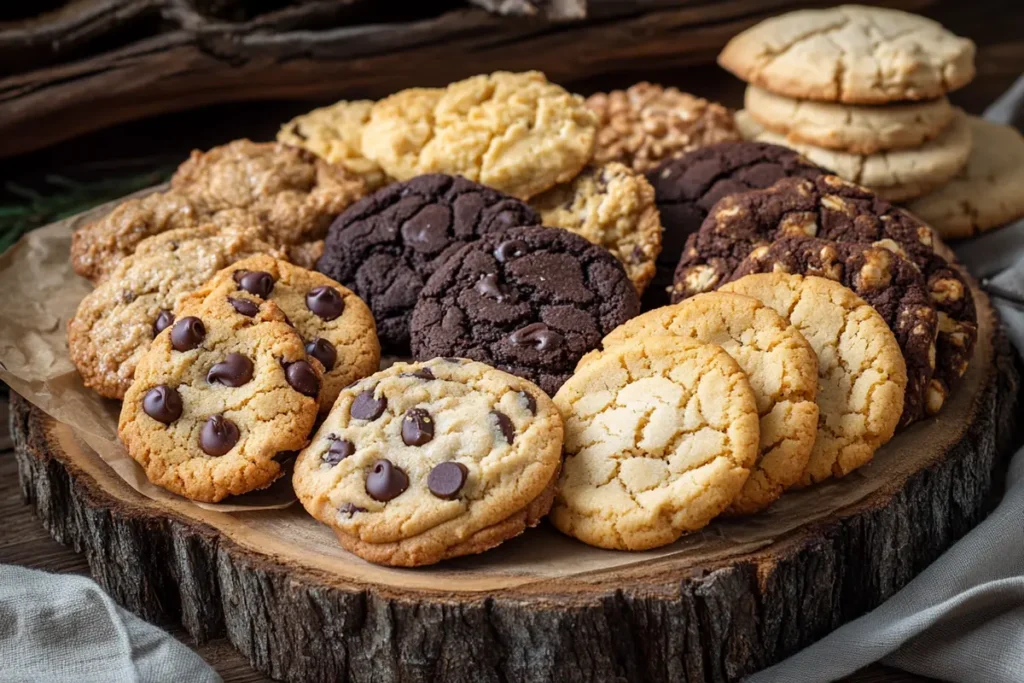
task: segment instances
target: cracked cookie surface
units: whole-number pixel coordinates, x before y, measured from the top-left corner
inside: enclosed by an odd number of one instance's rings
[[[520,225],[539,225],[540,218],[533,209],[521,201],[463,178],[433,173],[388,186],[354,204],[332,224],[316,269],[356,292],[373,311],[381,344],[390,352],[403,353],[408,350],[410,318],[421,289],[440,264],[462,246],[487,234]]]
[[[563,436],[562,420],[550,399],[533,384],[480,363],[464,360],[439,358],[423,363],[398,363],[343,390],[330,415],[297,459],[293,483],[301,503],[313,517],[333,528],[343,547],[372,562],[401,566],[425,565],[456,556],[482,552],[538,523],[551,506],[554,481],[560,468]]]
[[[583,99],[548,81],[542,73],[536,71],[517,73],[500,71],[455,82],[442,89],[409,89],[375,103],[361,137],[363,153],[378,163],[388,175],[403,181],[422,174],[443,173],[460,175],[524,200],[576,176],[591,159],[597,127],[596,117],[584,104]]]
[[[273,302],[264,302],[252,317],[238,312],[228,300],[235,287],[225,286],[180,308],[176,321],[159,334],[137,364],[135,379],[125,395],[117,431],[130,456],[143,467],[150,482],[191,499],[212,502],[268,486],[283,473],[282,462],[287,454],[304,447],[317,415],[322,373],[319,363],[306,355],[302,340],[286,320],[284,313]]]
[[[626,341],[591,358],[556,394],[554,400],[565,421],[565,458],[550,518],[559,531],[595,546],[614,549],[644,550],[672,543],[684,533],[703,528],[732,502],[747,480],[758,453],[758,414],[754,394],[742,369],[721,347],[666,335]]]
[[[750,275],[725,285],[722,290],[757,298],[787,319],[802,333],[818,356],[818,429],[814,445],[800,484],[807,485],[832,477],[841,477],[866,464],[873,458],[875,451],[892,437],[902,412],[907,379],[905,363],[896,338],[877,311],[847,288],[832,280],[776,272]]]
[[[732,38],[719,55],[717,63],[744,81],[791,98],[855,104],[885,104],[890,102],[936,98],[965,85],[974,77],[974,42],[956,36],[931,19],[897,10],[853,5],[843,5],[827,9],[795,11],[765,20]]]
[[[589,168],[569,183],[557,186],[530,201],[531,205],[538,211],[545,226],[562,228],[583,236],[591,242],[606,248],[622,263],[639,294],[643,293],[655,272],[655,262],[661,250],[662,227],[655,201],[654,190],[644,176],[618,163],[609,163],[602,166]]]
[[[488,235],[453,255],[426,283],[412,317],[412,351],[417,360],[447,355],[470,358],[533,381],[550,395],[569,378],[582,355],[598,346],[602,337],[639,312],[639,299],[621,264],[605,249],[562,229],[534,226]]]
[[[814,443],[819,410],[815,401],[818,383],[818,362],[815,352],[797,329],[773,309],[753,298],[725,292],[712,292],[645,313],[625,323],[604,338],[602,345],[605,350],[640,339],[668,335],[699,342],[719,345],[735,360],[746,375],[753,391],[759,417],[760,439],[757,460],[746,483],[726,511],[733,514],[749,514],[766,508],[788,488],[798,482],[805,469]],[[602,355],[599,350],[584,357],[579,367]]]

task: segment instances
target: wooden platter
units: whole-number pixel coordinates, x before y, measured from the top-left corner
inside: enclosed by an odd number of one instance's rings
[[[869,466],[840,481],[788,495],[768,513],[749,519],[720,521],[664,550],[633,555],[587,548],[544,526],[485,554],[414,571],[375,567],[345,553],[297,504],[286,509],[231,513],[202,509],[182,499],[155,502],[132,489],[68,428],[18,396],[12,396],[11,421],[23,493],[55,539],[85,553],[94,576],[121,604],[151,621],[179,621],[199,642],[225,634],[259,671],[289,681],[618,681],[627,680],[732,681],[779,660],[872,608],[896,591],[985,516],[998,489],[1019,414],[1019,371],[987,297],[976,288],[980,328],[978,348],[965,380],[939,419],[925,421],[896,436]]]

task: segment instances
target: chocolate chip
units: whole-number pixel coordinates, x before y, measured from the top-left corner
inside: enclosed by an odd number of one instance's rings
[[[175,350],[183,352],[197,348],[205,338],[206,334],[205,324],[198,318],[193,316],[189,316],[174,323],[171,329],[170,337],[172,346]]]
[[[239,440],[240,434],[238,427],[231,421],[220,415],[214,415],[207,420],[201,429],[199,440],[201,449],[207,454],[213,456],[220,456],[229,452]]]
[[[366,420],[370,421],[375,420],[381,416],[387,407],[387,399],[383,396],[378,399],[374,398],[374,394],[373,390],[366,390],[357,395],[352,404],[350,410],[350,416],[354,419]]]
[[[319,361],[329,373],[334,367],[337,360],[337,351],[333,344],[323,338],[318,338],[305,345],[306,353]]]
[[[404,471],[396,467],[389,461],[385,459],[379,459],[374,464],[366,479],[365,488],[368,495],[375,500],[385,502],[394,499],[408,488],[409,481],[408,477]]]
[[[324,320],[333,320],[339,317],[344,311],[344,301],[341,295],[334,287],[326,286],[319,286],[309,291],[306,296],[306,304],[309,310]]]
[[[534,396],[530,393],[526,391],[521,391],[520,396],[525,403],[526,407],[532,414],[536,414],[536,400]]]
[[[285,370],[286,378],[290,386],[303,395],[314,398],[318,396],[320,389],[320,381],[316,373],[308,361],[302,360],[285,365]]]
[[[450,363],[457,364],[461,364],[461,359],[456,357],[444,357],[443,360]]]
[[[528,246],[522,240],[508,240],[500,243],[493,252],[494,256],[499,262],[504,263],[521,256],[527,253]]]
[[[224,360],[211,367],[207,375],[207,381],[212,384],[217,383],[230,387],[240,387],[252,380],[254,368],[252,361],[241,353],[230,353]]]
[[[168,309],[161,309],[156,319],[153,324],[153,331],[154,337],[171,325],[174,321],[174,315]]]
[[[263,299],[267,299],[274,288],[274,278],[268,273],[263,271],[236,271],[234,278],[239,288]],[[242,272],[241,276],[237,273]]]
[[[350,519],[356,512],[363,512],[367,509],[355,505],[349,502],[344,504],[339,507],[339,513],[346,516]]]
[[[237,313],[249,317],[254,317],[259,311],[259,306],[253,302],[243,299],[228,297],[228,301]]]
[[[561,345],[564,339],[562,335],[551,329],[544,323],[532,323],[527,326],[513,332],[509,339],[513,344],[520,345],[531,345],[539,351],[543,351],[553,347]]]
[[[484,274],[477,282],[474,286],[474,290],[480,295],[494,300],[498,302],[504,302],[509,295],[507,287],[498,283],[498,278],[496,274]]]
[[[418,378],[424,380],[432,380],[437,379],[430,368],[421,368],[410,374],[410,376]]]
[[[467,478],[468,470],[463,464],[454,462],[444,462],[437,465],[430,471],[427,482],[428,488],[436,497],[448,500],[454,499],[463,487]]]
[[[295,459],[298,455],[298,451],[292,450],[290,451],[280,451],[274,455],[272,459],[276,462],[283,465]]]
[[[159,385],[146,392],[143,401],[143,409],[145,413],[154,419],[164,424],[169,424],[179,418],[182,414],[183,406],[180,395],[176,389],[163,385]]]
[[[414,408],[407,411],[404,417],[402,425],[402,439],[405,444],[411,446],[421,446],[431,441],[434,435],[434,422],[430,414],[424,409]]]
[[[356,447],[351,441],[343,439],[334,438],[327,452],[322,455],[322,461],[327,464],[333,466],[355,453]]]
[[[491,415],[496,419],[497,425],[505,439],[507,443],[512,444],[514,440],[516,432],[515,427],[510,418],[505,414],[499,411],[492,411]]]

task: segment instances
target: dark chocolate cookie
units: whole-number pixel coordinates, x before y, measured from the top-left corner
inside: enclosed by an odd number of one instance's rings
[[[410,315],[424,283],[445,259],[464,245],[486,234],[519,225],[540,225],[537,213],[523,202],[460,177],[433,174],[390,185],[354,204],[338,217],[330,228],[323,255],[317,263],[317,270],[350,288],[368,304],[374,315],[381,344],[389,353],[402,353],[408,348]]]
[[[938,313],[928,294],[926,283],[919,269],[909,260],[881,244],[855,243],[841,243],[813,238],[785,237],[768,246],[754,249],[729,279],[734,280],[749,274],[779,271],[823,277],[840,282],[874,307],[885,320],[897,339],[906,362],[908,379],[901,425],[905,426],[924,416],[927,392],[935,369]]]
[[[415,359],[449,356],[471,358],[533,381],[552,395],[574,371],[577,361],[587,352],[598,347],[604,335],[639,312],[639,299],[621,264],[606,250],[573,233],[557,228],[524,227],[486,236],[462,249],[437,270],[423,289],[412,318],[412,348]]]
[[[698,232],[690,236],[675,275],[672,300],[679,301],[695,294],[714,289],[731,276],[751,251],[784,237],[815,237],[837,242],[884,243],[887,248],[909,259],[922,271],[930,297],[939,315],[936,367],[926,397],[926,413],[937,413],[953,387],[966,370],[977,338],[976,312],[970,290],[960,271],[935,251],[936,238],[931,228],[912,215],[861,187],[829,174],[810,179],[789,178],[781,180],[770,188],[727,196],[715,204]]]
[[[713,205],[724,196],[754,189],[768,188],[783,177],[798,177],[811,178],[828,172],[789,148],[760,142],[725,142],[700,148],[664,162],[647,173],[648,180],[655,189],[656,202],[664,228],[662,250],[657,262],[657,271],[653,284],[644,296],[644,308],[654,308],[668,303],[667,288],[671,286],[673,272],[682,254],[687,237],[697,231]]]

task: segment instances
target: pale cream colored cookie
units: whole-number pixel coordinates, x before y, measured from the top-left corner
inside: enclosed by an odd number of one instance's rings
[[[815,439],[818,416],[816,398],[818,383],[818,363],[816,353],[797,329],[770,307],[751,297],[723,292],[713,292],[695,296],[680,303],[652,310],[618,327],[602,341],[603,348],[608,349],[654,336],[671,335],[699,342],[718,344],[733,357],[747,377],[753,390],[760,419],[760,442],[757,462],[743,488],[727,510],[734,514],[748,514],[766,508],[787,489],[799,481],[807,465]],[[580,367],[600,356],[602,352],[594,351],[583,358]]]
[[[615,162],[586,170],[569,183],[557,186],[529,202],[541,215],[543,225],[566,229],[584,237],[593,243],[606,248],[622,263],[638,292],[642,294],[655,272],[655,262],[661,250],[662,225],[655,203],[655,191],[643,175]]]
[[[343,390],[328,417],[296,462],[293,485],[302,505],[315,518],[333,528],[342,546],[370,562],[399,566],[419,566],[462,555],[482,552],[538,523],[551,505],[553,484],[560,467],[563,436],[562,420],[550,399],[533,384],[475,361],[440,358],[421,363],[398,363]]]
[[[861,185],[891,201],[901,201],[920,196],[940,186],[959,173],[967,162],[972,147],[972,131],[965,114],[958,108],[952,121],[936,138],[916,148],[890,150],[868,155],[854,154],[790,141],[785,136],[765,129],[744,110],[737,113],[737,122],[746,139],[786,146],[797,151],[814,163],[831,170],[844,179]]]
[[[931,192],[907,204],[907,208],[931,225],[945,239],[961,239],[1005,225],[1024,216],[1024,139],[1015,128],[974,117],[968,117],[973,139],[973,147],[966,165],[953,179]]]
[[[643,550],[672,543],[684,533],[701,529],[728,507],[745,485],[758,453],[758,415],[754,393],[741,368],[721,347],[667,335],[628,340],[588,360],[553,398],[565,421],[565,460],[550,518],[559,531],[592,545],[610,549]]]
[[[956,36],[931,19],[897,10],[855,5],[843,5],[826,9],[799,10],[767,19],[735,36],[719,54],[718,63],[746,82],[791,98],[855,104],[882,104],[899,101],[937,98],[970,82],[975,74],[973,41]]]
[[[883,319],[871,306],[842,285],[827,279],[774,272],[747,276],[723,286],[721,290],[757,298],[786,318],[802,333],[818,355],[818,429],[814,446],[800,484],[807,485],[832,477],[841,477],[869,462],[877,449],[891,438],[901,416],[907,379],[906,366],[896,338]]]
[[[745,111],[762,126],[776,134],[785,135],[788,141],[843,151],[859,155],[867,155],[886,150],[918,147],[938,136],[953,119],[955,110],[945,97],[917,102],[895,103],[883,106],[865,106],[794,99],[775,94],[755,86],[748,86],[745,95]]]
[[[583,99],[550,82],[539,71],[521,73],[497,72],[455,82],[443,89],[413,89],[400,92],[375,104],[362,134],[362,152],[380,165],[388,175],[402,181],[428,172],[460,175],[524,200],[576,176],[592,157],[597,126],[596,116],[584,105]]]

